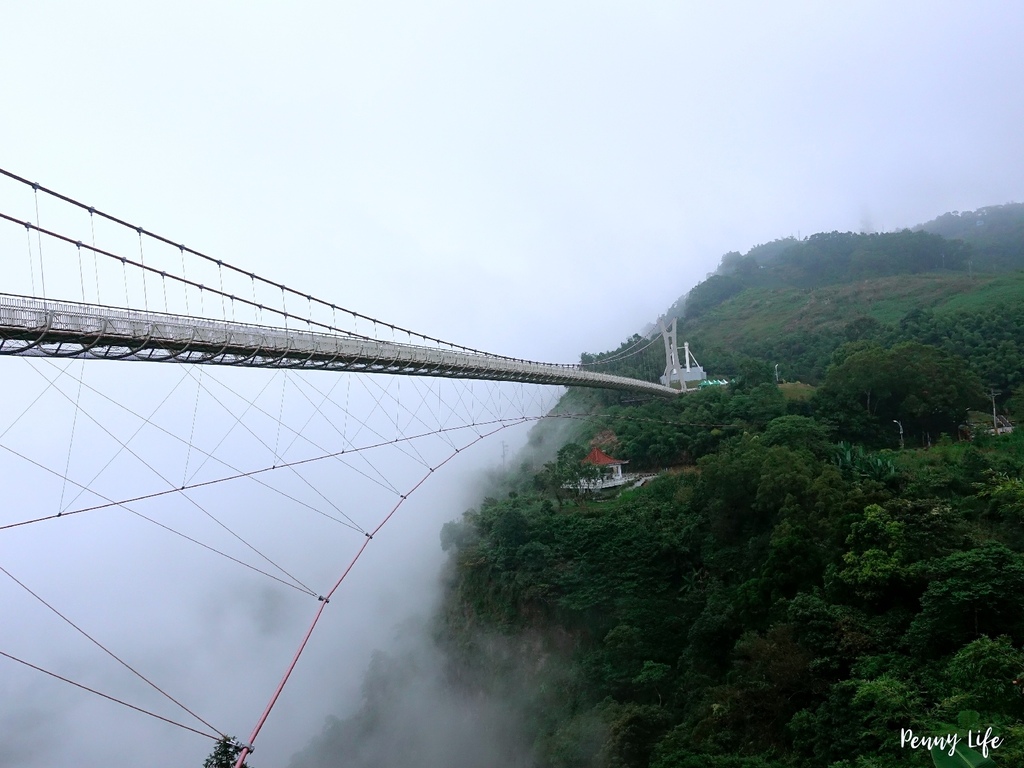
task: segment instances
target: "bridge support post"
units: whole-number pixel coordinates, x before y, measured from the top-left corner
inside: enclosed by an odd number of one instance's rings
[[[665,386],[682,389],[682,378],[680,374],[680,364],[677,343],[677,318],[672,318],[670,329],[665,326],[665,317],[660,317],[659,324],[665,347],[666,367],[660,382]]]

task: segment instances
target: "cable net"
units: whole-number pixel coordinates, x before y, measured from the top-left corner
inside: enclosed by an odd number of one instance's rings
[[[0,574],[0,604],[5,615],[19,618],[0,627],[0,650],[152,713],[215,736],[248,732],[277,683],[309,619],[331,598],[320,628],[335,639],[366,629],[351,623],[346,604],[374,591],[373,583],[335,584],[364,546],[368,558],[378,546],[390,557],[419,558],[436,551],[439,522],[459,515],[463,505],[445,506],[444,479],[419,503],[416,495],[464,451],[507,428],[529,423],[549,410],[559,390],[530,385],[287,371],[259,371],[191,366],[114,365],[44,358],[2,358],[7,411],[0,423],[0,462],[7,485],[0,521],[4,574]],[[127,714],[112,704],[40,679],[30,669],[3,669],[13,688],[49,712],[57,701],[70,702],[66,725],[72,731],[91,722],[140,740],[158,733],[161,741],[185,738],[184,749],[203,754],[204,747],[190,731],[168,736],[166,723]],[[422,539],[403,552],[385,544],[391,531],[410,526]],[[388,605],[363,617],[383,625],[396,616]],[[389,565],[378,560],[367,572],[386,575]],[[500,461],[500,442],[488,451],[491,462]],[[311,661],[317,675],[325,674],[322,659]],[[297,670],[308,686],[310,667]]]
[[[186,364],[171,366],[112,365],[58,356],[35,358],[0,356],[5,408],[0,417],[0,469],[6,500],[0,511],[0,611],[17,620],[0,623],[0,666],[14,710],[0,709],[0,719],[38,711],[47,732],[5,727],[26,766],[72,761],[93,764],[126,764],[139,758],[140,745],[160,744],[150,764],[200,764],[213,740],[225,734],[248,737],[315,615],[322,618],[266,728],[278,734],[315,732],[334,703],[325,691],[352,686],[375,641],[413,607],[408,602],[423,589],[395,584],[394,574],[430,575],[438,562],[437,528],[464,509],[456,467],[481,464],[461,456],[486,438],[530,423],[548,412],[562,390],[534,385],[298,370],[259,370]],[[330,333],[463,348],[366,318],[212,260],[41,189],[34,189],[6,175],[24,193],[6,200],[0,245],[11,258],[3,293]],[[485,454],[493,464],[502,458],[500,440]],[[301,703],[315,696],[324,702],[309,712]],[[453,481],[432,480],[443,470]]]

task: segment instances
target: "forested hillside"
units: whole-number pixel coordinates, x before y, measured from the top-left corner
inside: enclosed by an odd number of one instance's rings
[[[681,297],[666,314],[680,318],[679,338],[688,340],[706,369],[713,375],[736,377],[751,359],[778,365],[784,380],[820,384],[834,352],[845,342],[866,341],[889,347],[906,341],[933,345],[964,361],[986,386],[997,390],[1002,403],[1024,380],[1024,205],[1010,204],[968,213],[946,214],[914,231],[878,234],[823,233],[800,240],[789,238],[724,255],[716,273]],[[655,343],[641,355],[630,355],[607,366],[626,375],[647,376],[664,365],[662,347]],[[583,355],[584,362],[600,361],[602,355]],[[636,339],[632,339],[607,356],[614,357]]]
[[[915,228],[953,240],[960,240],[971,246],[975,266],[982,270],[1024,269],[1024,204],[1011,203],[1003,205],[985,207],[974,211],[950,212]]]
[[[929,751],[901,746],[903,728],[922,736],[992,729],[1003,741],[990,755],[996,765],[1024,765],[1024,432],[990,435],[991,407],[1019,416],[1024,388],[1024,273],[976,271],[977,245],[943,238],[933,231],[872,235],[832,234],[782,241],[723,258],[721,270],[676,305],[681,330],[712,375],[727,375],[732,383],[669,400],[636,402],[616,393],[571,390],[552,419],[533,431],[530,454],[493,489],[490,496],[442,531],[442,545],[450,554],[443,606],[433,628],[433,647],[441,657],[446,691],[459,691],[462,702],[503,702],[508,711],[497,744],[517,743],[490,764],[544,768],[883,768],[934,765]],[[372,765],[360,742],[403,697],[397,679],[379,674],[359,715],[329,727],[323,739],[355,765]],[[593,444],[628,463],[629,471],[657,474],[651,482],[619,493],[586,491],[580,459]],[[627,375],[652,377],[664,366],[662,346],[633,336],[615,351],[582,359]],[[1012,263],[1011,228],[999,251]],[[966,760],[935,765],[982,765],[980,755]]]
[[[440,637],[454,659],[475,669],[474,684],[500,697],[511,674],[529,678],[535,697],[522,703],[536,766],[783,767],[930,765],[928,755],[900,749],[900,728],[924,734],[956,731],[958,720],[973,718],[1004,736],[998,764],[1019,765],[1024,758],[1024,697],[1015,681],[1024,670],[1023,539],[1020,522],[1024,511],[1024,442],[1019,435],[957,443],[945,437],[929,450],[877,451],[835,441],[830,426],[784,400],[772,384],[747,391],[706,391],[671,404],[613,409],[592,430],[623,424],[622,448],[645,438],[643,423],[665,432],[672,449],[694,461],[693,469],[664,473],[653,483],[604,502],[583,497],[558,502],[542,479],[488,500],[442,534],[454,564]],[[495,633],[519,640],[512,662],[505,647],[497,660],[478,638]],[[730,426],[695,428],[698,418]]]

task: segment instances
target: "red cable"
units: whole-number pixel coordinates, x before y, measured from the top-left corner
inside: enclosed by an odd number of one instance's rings
[[[438,469],[445,465],[459,453],[487,437],[513,425],[504,424],[491,431],[481,434],[462,448],[457,449],[435,467],[429,469],[427,473],[404,495],[400,499],[372,532],[366,538],[356,554],[326,596],[321,596],[321,603],[313,618],[311,623],[283,676],[248,739],[248,744],[244,745],[235,764],[235,768],[241,768],[255,741],[296,666],[327,604],[359,559],[372,539],[383,527],[408,498],[413,493]],[[529,419],[522,417],[516,423],[523,423]]]

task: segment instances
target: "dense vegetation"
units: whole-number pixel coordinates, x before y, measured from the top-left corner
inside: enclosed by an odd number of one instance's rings
[[[989,436],[968,415],[987,406],[989,388],[1012,410],[1024,376],[1024,274],[981,274],[981,270],[1024,268],[1024,207],[1008,206],[938,219],[918,231],[878,235],[828,234],[780,241],[723,257],[721,268],[672,308],[709,372],[729,375],[734,383],[668,402],[624,403],[617,395],[573,393],[566,407],[594,414],[556,460],[517,481],[446,529],[443,539],[455,562],[443,632],[454,657],[487,669],[493,661],[472,639],[481,631],[549,638],[543,652],[526,643],[519,662],[545,693],[528,706],[537,765],[770,768],[776,766],[878,766],[932,763],[927,755],[900,749],[899,729],[948,734],[969,719],[992,726],[1007,737],[998,761],[1014,765],[1024,760],[1024,603],[1024,481],[1024,435]],[[642,471],[677,466],[648,485],[604,501],[565,491],[573,457],[598,442]],[[661,343],[646,347],[637,335],[612,353],[582,359],[626,375],[651,377],[663,367]],[[813,382],[818,389],[776,387],[775,363],[788,378]]]
[[[648,485],[600,502],[579,494],[571,501],[555,499],[543,473],[468,513],[442,533],[454,565],[442,636],[459,664],[479,667],[472,680],[500,695],[506,682],[483,671],[510,668],[534,681],[537,698],[524,704],[537,765],[774,768],[784,766],[881,766],[931,763],[899,747],[899,731],[954,732],[961,712],[974,712],[1008,739],[997,755],[1002,764],[1019,764],[1024,757],[1024,697],[1015,682],[1024,670],[1024,535],[1020,526],[1024,508],[1024,440],[1020,434],[957,443],[945,436],[929,450],[877,451],[835,441],[834,428],[801,403],[785,401],[774,384],[704,392],[673,402],[613,408],[583,429],[581,441],[618,423],[618,451],[653,466],[666,459],[694,461],[693,469],[664,474]],[[524,639],[514,664],[495,662],[477,636],[493,632]],[[696,428],[697,417],[732,426]],[[933,363],[941,354],[917,350]],[[828,397],[843,400],[837,387]]]
[[[915,229],[937,234],[951,240],[961,240],[970,247],[975,268],[984,271],[1010,270],[1024,268],[1024,204],[1011,203],[1003,205],[991,206],[974,211],[954,212],[947,213]]]
[[[517,737],[505,730],[497,743],[525,742],[527,756],[493,763],[544,768],[797,768],[932,765],[927,753],[900,748],[901,728],[928,735],[990,726],[1006,740],[993,757],[999,765],[1024,765],[1024,433],[992,436],[983,427],[991,404],[1024,417],[1024,273],[1005,271],[1024,268],[1024,206],[1003,206],[968,214],[949,214],[914,231],[879,235],[829,234],[782,240],[723,257],[720,270],[670,309],[709,372],[732,382],[672,400],[637,402],[615,393],[573,390],[530,439],[538,461],[524,460],[487,499],[441,532],[450,560],[444,603],[433,631],[447,689],[462,691],[472,702],[504,701]],[[401,679],[377,670],[362,712],[325,732],[336,756],[355,757],[365,736],[383,731],[383,712],[403,696]],[[664,369],[663,345],[636,334],[611,353],[582,356],[584,365],[651,380]],[[632,471],[659,473],[650,483],[618,494],[587,491],[591,471],[579,462],[592,444],[628,461]]]

